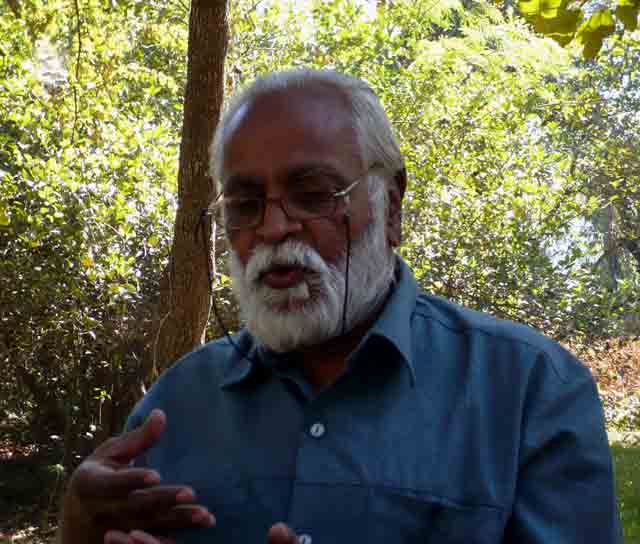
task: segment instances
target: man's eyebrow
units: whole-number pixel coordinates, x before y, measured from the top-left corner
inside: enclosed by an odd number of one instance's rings
[[[319,174],[327,175],[335,178],[340,181],[344,180],[342,173],[332,166],[325,163],[307,163],[290,169],[286,174],[286,178],[289,180],[293,180]]]
[[[321,174],[334,178],[339,183],[343,183],[347,181],[343,174],[336,168],[331,165],[324,162],[310,162],[295,166],[282,173],[281,176],[287,182],[291,182],[308,177]],[[244,173],[231,174],[223,183],[223,193],[228,194],[244,190],[260,190],[264,185],[264,181],[259,175]]]
[[[263,182],[258,176],[247,174],[233,174],[224,181],[223,188],[224,186],[223,192],[226,194],[244,189],[258,189],[265,184]]]

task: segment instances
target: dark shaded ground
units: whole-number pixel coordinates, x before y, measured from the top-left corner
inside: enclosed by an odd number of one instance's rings
[[[53,541],[58,509],[57,494],[61,492],[63,482],[60,473],[55,466],[60,457],[59,453],[33,446],[22,447],[3,439],[0,443],[0,544],[11,542],[23,542],[27,544],[37,544]]]
[[[599,393],[603,403],[608,428],[626,431],[640,431],[640,337],[619,337],[590,343],[588,346],[572,345],[566,346],[578,356],[591,370],[598,385]]]

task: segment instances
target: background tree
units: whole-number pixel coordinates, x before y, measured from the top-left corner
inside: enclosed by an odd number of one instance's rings
[[[176,157],[174,126],[179,120],[179,77],[166,67],[176,66],[174,53],[156,41],[153,33],[166,26],[170,13],[155,12],[140,4],[104,8],[94,2],[77,11],[74,5],[53,2],[23,6],[21,19],[5,13],[0,18],[4,54],[0,92],[0,166],[2,181],[0,200],[0,278],[1,338],[4,380],[3,413],[25,416],[24,424],[43,438],[52,435],[64,438],[65,464],[71,463],[72,453],[90,447],[94,431],[100,436],[118,431],[128,406],[140,395],[139,379],[151,310],[150,302],[157,292],[158,270],[166,256],[162,241],[169,239]],[[123,24],[133,18],[136,24]]]
[[[225,57],[227,46],[227,0],[192,0],[190,15],[187,78],[178,180],[178,204],[170,260],[163,279],[160,302],[150,354],[155,374],[165,369],[178,358],[203,343],[209,319],[211,282],[210,271],[214,271],[212,222],[203,212],[215,198],[215,186],[208,172],[208,147],[219,118],[223,98]]]
[[[107,6],[97,2],[78,4],[63,2],[32,3],[16,18],[11,11],[0,16],[4,59],[0,66],[0,175],[3,181],[0,196],[0,349],[3,371],[2,419],[19,417],[20,428],[36,430],[36,440],[49,443],[49,435],[64,442],[65,466],[100,440],[119,431],[155,361],[161,367],[200,341],[208,307],[208,287],[204,241],[211,247],[209,229],[196,233],[195,227],[213,188],[206,174],[206,148],[221,105],[226,16],[225,2],[194,6],[197,23],[192,25],[191,84],[186,90],[189,107],[184,121],[179,200],[175,197],[183,91],[187,79],[182,60],[187,53],[187,10],[182,5],[147,2],[123,2]],[[182,293],[177,313],[171,295],[159,301],[161,269],[173,271],[172,294]],[[173,268],[169,264],[172,217],[179,204],[185,209],[176,221]],[[158,306],[165,326],[151,335]],[[161,343],[162,361],[153,360],[154,347]],[[188,304],[191,290],[205,295]],[[215,50],[218,63],[210,63]]]
[[[638,329],[640,309],[638,298],[640,277],[640,99],[635,83],[640,81],[640,49],[637,37],[628,36],[604,48],[599,64],[565,79],[564,85],[575,99],[570,110],[554,120],[562,126],[562,149],[572,160],[572,173],[580,190],[581,199],[593,202],[593,213],[581,227],[591,246],[590,267],[594,279],[607,294],[611,314],[622,314],[628,333]]]

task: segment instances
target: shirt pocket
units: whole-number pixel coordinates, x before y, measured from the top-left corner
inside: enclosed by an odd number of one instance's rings
[[[368,528],[369,544],[393,542],[399,544],[501,544],[505,525],[508,516],[502,508],[482,505],[467,505],[419,492],[394,488],[377,488],[371,491]]]
[[[250,490],[248,484],[239,482],[227,481],[222,481],[215,483],[209,481],[193,486],[197,496],[197,502],[207,507],[214,515],[216,519],[216,526],[212,528],[203,528],[181,529],[168,532],[162,535],[171,538],[180,543],[197,544],[227,544],[231,542],[261,542],[265,540],[268,526],[255,510],[249,496]]]

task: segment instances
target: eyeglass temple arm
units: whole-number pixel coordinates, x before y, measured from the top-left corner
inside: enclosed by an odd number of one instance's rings
[[[385,167],[380,163],[375,163],[370,167],[369,167],[364,175],[358,179],[354,181],[344,189],[340,191],[333,193],[333,197],[343,197],[347,198],[347,204],[348,202],[348,196],[351,191],[362,181],[367,178],[368,174],[373,170],[383,168]]]
[[[363,178],[360,178],[351,183],[351,184],[344,189],[340,191],[333,193],[334,198],[335,197],[344,197],[348,200],[349,193],[354,189],[357,184],[361,182]]]
[[[221,204],[223,198],[223,194],[221,190],[217,195],[215,199],[203,210],[203,214],[210,215],[212,215],[217,207]]]

